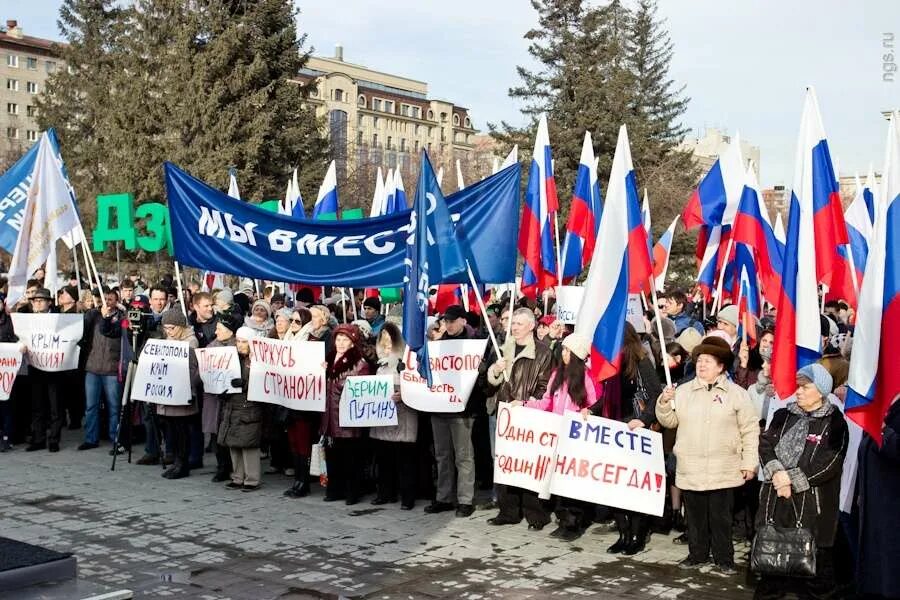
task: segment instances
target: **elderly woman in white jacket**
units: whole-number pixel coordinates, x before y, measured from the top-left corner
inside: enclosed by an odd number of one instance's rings
[[[708,562],[711,549],[717,575],[731,576],[735,573],[731,533],[733,490],[754,477],[758,466],[759,420],[757,411],[745,390],[729,379],[726,373],[734,358],[728,343],[717,337],[707,337],[692,352],[696,370],[696,378],[676,388],[670,386],[663,391],[656,405],[657,420],[666,428],[677,428],[674,452],[677,459],[676,486],[683,491],[688,530],[689,556],[678,564],[681,569],[695,569]]]

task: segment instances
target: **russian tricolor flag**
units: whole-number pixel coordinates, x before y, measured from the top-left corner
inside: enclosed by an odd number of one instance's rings
[[[685,227],[689,230],[700,225],[712,226],[732,223],[738,204],[744,181],[744,167],[740,147],[740,136],[736,133],[727,148],[702,179],[690,198],[681,215]]]
[[[557,283],[557,269],[551,213],[558,211],[558,203],[555,180],[552,169],[552,159],[546,115],[542,115],[538,127],[529,175],[526,197],[518,243],[518,248],[524,259],[522,290],[523,294],[532,298],[537,297],[537,291],[553,288]]]
[[[725,256],[732,229],[730,225],[703,226],[702,232],[705,236],[705,245],[699,267],[697,282],[702,292],[704,301],[709,302],[713,296],[713,292],[716,290],[720,271],[724,268]],[[703,237],[701,234],[698,238],[698,245]]]
[[[585,133],[566,229],[566,236],[563,246],[563,281],[568,282],[576,278],[588,264],[593,253],[602,210],[599,185],[591,136],[589,132]]]
[[[660,292],[664,291],[665,281],[671,250],[674,233],[679,217],[678,214],[654,246],[652,255],[654,283],[656,290]]]
[[[229,170],[229,186],[227,194],[230,197],[240,200],[240,195],[236,175],[236,169],[232,167]]]
[[[597,382],[606,379],[618,372],[621,360],[621,350],[628,297],[628,293],[638,293],[653,273],[647,248],[646,233],[641,218],[637,188],[626,127],[620,127],[604,209],[585,287],[584,300],[580,309],[575,331],[592,339],[591,369]]]
[[[748,168],[746,175],[747,179],[735,219],[733,231],[733,238],[736,243],[746,244],[755,254],[759,277],[763,284],[763,294],[769,303],[776,305],[781,292],[781,274],[783,267],[784,246],[777,238],[769,218],[753,168]]]
[[[376,184],[370,211],[370,218],[381,216],[382,206],[386,190],[381,168],[380,165],[377,169],[376,178]]]
[[[296,219],[305,219],[305,213],[302,198],[299,188],[297,170],[294,169],[292,178],[288,182],[284,200],[278,204],[278,213],[282,215],[294,217]]]
[[[845,212],[845,218],[849,240],[850,256],[855,269],[858,282],[862,283],[867,261],[868,249],[874,232],[875,186],[874,174],[870,166],[865,185],[861,185],[857,176],[857,191],[856,196]]]
[[[336,171],[335,161],[332,161],[327,169],[326,174],[320,187],[313,209],[312,219],[316,219],[323,214],[337,214],[339,208],[338,201]]]
[[[773,382],[779,398],[786,399],[796,391],[796,372],[801,368],[818,360],[821,354],[820,320],[818,310],[818,267],[821,263],[820,254],[837,254],[833,223],[821,222],[833,211],[830,207],[831,190],[836,185],[813,90],[808,88],[801,122],[793,187],[791,196],[782,273],[782,290],[778,303],[772,366]]]
[[[881,198],[876,202],[874,233],[871,241],[865,275],[861,289],[854,336],[846,401],[846,414],[881,445],[884,415],[900,392],[900,371],[897,367],[897,358],[900,354],[900,268],[897,261],[900,256],[900,113],[894,112],[889,123],[885,166],[882,178]]]
[[[761,315],[760,296],[755,273],[752,273],[752,261],[749,270],[747,264],[740,264],[739,289],[737,296],[738,300],[739,328],[739,335],[743,340],[745,333],[751,347],[756,345],[757,339],[756,320]],[[746,324],[746,332],[743,331]]]

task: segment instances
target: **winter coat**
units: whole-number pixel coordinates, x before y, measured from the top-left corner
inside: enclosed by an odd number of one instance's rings
[[[4,311],[5,310],[0,309],[0,343],[10,343],[19,341],[18,336],[15,334],[12,320],[9,314]]]
[[[204,390],[202,396],[201,427],[203,433],[208,433],[217,434],[219,430],[219,426],[222,416],[222,402],[226,394],[214,394],[208,393]],[[214,339],[208,344],[208,348],[235,346],[235,338],[231,337],[230,339],[224,342]]]
[[[896,537],[900,527],[900,511],[897,506],[900,495],[900,401],[895,401],[885,417],[882,444],[880,448],[870,436],[864,435],[858,454],[859,458],[857,480],[860,512],[859,517],[860,540],[856,580],[859,593],[896,597],[900,594],[900,540]]]
[[[552,395],[550,392],[550,387],[553,383],[548,383],[547,389],[541,398],[532,400],[525,402],[525,406],[561,415],[566,411],[578,412],[585,408],[591,408],[597,401],[597,392],[593,381],[588,372],[585,372],[584,381],[586,396],[584,406],[580,406],[568,395],[568,385],[564,382]],[[548,381],[553,382],[559,371],[554,369]]]
[[[179,341],[183,341],[188,342],[189,348],[189,373],[192,392],[192,396],[190,404],[173,406],[158,404],[157,407],[157,414],[166,417],[181,417],[190,416],[198,413],[198,400],[202,395],[202,381],[199,375],[199,367],[197,357],[194,351],[198,346],[198,341],[190,327],[185,327],[183,336]]]
[[[370,438],[394,442],[416,442],[418,433],[418,412],[405,405],[402,400],[396,403],[398,426],[370,427]],[[394,380],[394,391],[398,392],[400,388],[400,378],[398,368],[401,363],[401,356],[393,354],[380,360],[377,369],[376,375],[391,375]]]
[[[666,404],[657,402],[655,412],[659,423],[666,428],[677,428],[676,441],[673,451],[677,459],[676,486],[683,490],[704,491],[740,487],[744,482],[741,470],[754,471],[758,465],[759,423],[756,411],[746,391],[735,384],[722,373],[710,387],[698,378],[676,388],[674,401]]]
[[[611,418],[626,422],[636,419],[641,420],[647,428],[656,423],[655,408],[656,400],[663,390],[649,353],[639,361],[637,368],[638,377],[630,378],[620,373],[620,392],[617,398],[612,394],[604,400],[608,403],[618,402],[618,407],[610,406],[606,413]],[[641,383],[647,396],[642,407],[637,400],[637,395]]]
[[[125,318],[125,312],[115,309],[108,317],[104,317],[99,309],[92,309],[84,313],[84,323],[83,330],[87,335],[83,336],[83,345],[82,350],[86,355],[86,360],[84,366],[85,371],[93,374],[109,376],[110,375],[118,375],[121,355],[122,322]]]
[[[833,545],[838,522],[839,500],[843,462],[848,444],[848,429],[842,412],[835,406],[829,415],[809,419],[809,432],[804,443],[804,448],[795,468],[784,469],[776,455],[776,446],[781,438],[801,417],[784,408],[776,411],[768,428],[759,438],[759,458],[765,480],[760,491],[760,503],[756,518],[759,526],[770,520],[780,527],[795,527],[798,516],[803,526],[811,531],[819,547],[829,547]],[[778,497],[772,482],[772,474],[785,469],[791,480],[792,493],[789,499]]]
[[[533,337],[529,337],[523,349],[516,356],[515,351],[516,340],[512,338],[508,339],[500,351],[507,361],[506,372],[510,379],[506,381],[502,372],[497,377],[491,368],[487,369],[486,376],[489,387],[489,395],[496,392],[498,402],[509,402],[515,400],[526,401],[530,398],[541,398],[546,392],[552,367],[552,358],[550,348]]]
[[[216,339],[215,332],[218,321],[218,315],[214,314],[210,320],[202,323],[197,322],[195,313],[191,313],[190,318],[190,324],[193,329],[196,338],[198,342],[198,347],[202,348],[207,347],[210,343]]]
[[[351,438],[361,436],[361,429],[352,427],[340,427],[339,410],[340,400],[347,377],[352,376],[369,375],[370,371],[368,364],[362,356],[357,348],[353,347],[341,357],[335,357],[333,363],[328,365],[326,380],[326,405],[320,425],[320,434],[331,437],[342,438]]]
[[[262,422],[263,412],[261,404],[247,400],[247,392],[249,376],[249,364],[247,360],[241,360],[241,370],[243,382],[241,393],[222,394],[222,416],[218,431],[217,443],[230,448],[260,448],[262,437]]]

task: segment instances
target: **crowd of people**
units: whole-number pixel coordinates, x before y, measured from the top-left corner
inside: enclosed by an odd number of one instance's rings
[[[464,518],[478,509],[497,510],[486,522],[497,527],[526,523],[536,533],[557,520],[551,536],[572,542],[595,522],[611,522],[619,536],[606,552],[630,556],[644,550],[654,533],[676,531],[688,554],[677,566],[688,571],[711,563],[714,574],[735,575],[734,539],[751,539],[760,525],[804,526],[812,531],[817,545],[817,576],[806,579],[763,576],[756,597],[774,599],[794,590],[805,597],[900,597],[900,543],[893,536],[900,525],[900,403],[895,401],[885,420],[882,445],[863,435],[858,451],[850,445],[849,425],[842,412],[853,339],[853,312],[842,302],[828,302],[821,317],[823,359],[798,371],[796,396],[779,401],[772,386],[771,365],[776,316],[772,310],[748,323],[731,304],[707,319],[683,291],[669,292],[639,320],[625,323],[618,374],[597,384],[590,368],[591,341],[553,317],[553,301],[494,299],[483,315],[454,304],[429,319],[428,336],[433,340],[487,338],[489,328],[499,341],[499,354],[488,344],[475,386],[462,413],[420,413],[405,405],[398,386],[404,348],[399,321],[375,296],[346,298],[305,287],[287,296],[276,286],[241,280],[237,286],[204,292],[197,283],[186,286],[181,297],[171,277],[148,286],[136,272],[114,287],[81,292],[74,277],[54,295],[44,287],[39,275],[28,283],[25,299],[0,311],[0,342],[18,342],[9,313],[84,313],[79,369],[49,373],[30,366],[18,375],[10,401],[0,402],[1,452],[23,443],[25,451],[60,451],[62,427],[84,430],[78,451],[92,451],[109,439],[113,455],[144,442],[138,466],[163,465],[162,478],[180,479],[213,460],[216,468],[212,481],[245,493],[292,478],[283,496],[302,499],[324,482],[323,501],[355,504],[371,493],[371,504],[410,510],[423,498],[425,513],[452,511]],[[666,510],[663,518],[564,498],[541,499],[533,491],[493,484],[493,445],[497,406],[501,401],[556,413],[571,411],[623,421],[630,429],[651,428],[663,433],[668,482]],[[242,365],[234,393],[205,393],[193,352],[190,361],[192,400],[188,406],[121,405],[127,366],[151,337],[185,341],[193,348],[235,346]],[[258,336],[325,343],[327,403],[324,412],[297,411],[247,400],[249,341]],[[338,403],[348,377],[371,374],[394,377],[398,425],[357,429],[340,425]],[[844,465],[852,463],[859,474],[849,491],[852,509],[840,502]],[[309,473],[321,450],[327,463],[322,478]],[[675,385],[665,386],[663,360]]]

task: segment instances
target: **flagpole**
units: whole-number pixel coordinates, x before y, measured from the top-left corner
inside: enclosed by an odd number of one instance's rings
[[[102,298],[102,283],[100,279],[99,273],[91,255],[83,228],[80,228],[80,234],[81,240],[79,244],[83,253],[86,267],[88,270],[88,277],[90,281],[92,275],[97,285],[98,293],[100,293]]]
[[[857,304],[859,299],[860,289],[855,266],[851,244],[846,245],[849,261],[849,267],[851,278],[855,293],[857,297]]]
[[[350,286],[350,297],[352,312],[355,321],[358,317],[359,319],[358,315],[355,299],[354,289]]]
[[[469,286],[466,284],[460,284],[461,298],[464,309],[468,312],[470,311],[469,292]]]
[[[347,319],[346,300],[346,296],[345,289],[342,287],[340,288],[342,309],[344,324],[348,323]]]
[[[672,378],[668,363],[668,354],[666,350],[666,344],[662,327],[661,319],[661,315],[658,308],[658,300],[655,285],[653,285],[652,273],[650,278],[651,286],[651,295],[655,309],[655,321],[657,325],[657,332],[660,344],[662,360],[667,386],[672,387]]]
[[[477,283],[469,261],[466,259],[466,263],[468,274],[471,284],[476,291],[476,301],[479,307],[483,319],[486,319],[487,311],[480,294],[477,291]],[[498,342],[492,327],[487,326],[489,337],[497,357],[502,358]],[[509,381],[508,375],[505,368],[504,371],[504,380]],[[512,322],[512,313],[508,321]]]
[[[518,277],[516,277],[514,282],[512,291],[510,295],[510,301],[509,314],[507,326],[507,335],[506,339],[512,338],[511,337],[512,313],[514,312],[515,303],[517,299],[517,294],[519,287],[521,279]]]
[[[176,279],[176,284],[179,295],[180,304],[183,315],[187,319],[188,316],[185,304],[185,299],[183,290],[182,285],[180,267],[179,262],[175,259],[174,264]]]
[[[722,263],[722,267],[720,270],[716,293],[713,304],[713,314],[716,314],[719,308],[721,308],[721,298],[723,290],[724,279],[733,243],[733,237],[730,237],[726,248],[726,252]]]
[[[79,302],[80,300],[82,290],[79,265],[77,257],[77,253],[76,249],[77,241],[71,247],[75,275],[76,275],[79,298]]]
[[[560,286],[562,283],[562,274],[561,253],[559,233],[558,215],[558,211],[554,211],[554,226],[555,242],[557,265],[557,282]]]

